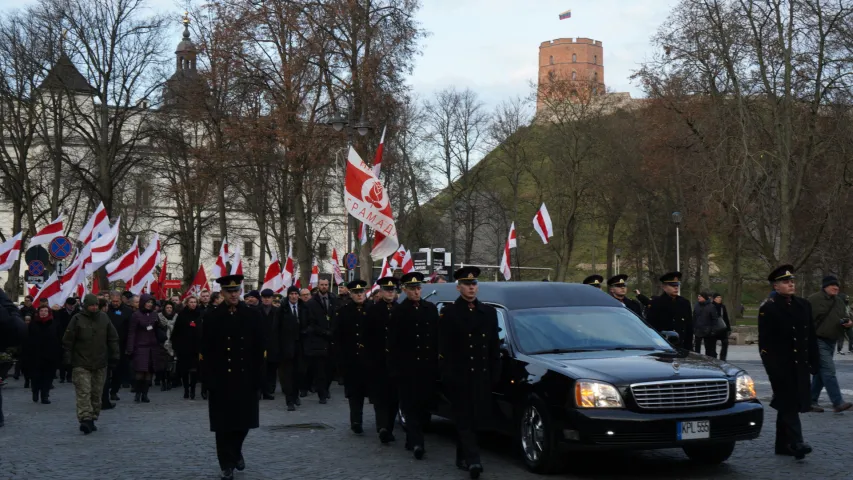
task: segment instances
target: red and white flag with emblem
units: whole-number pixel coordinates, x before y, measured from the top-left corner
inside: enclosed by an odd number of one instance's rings
[[[514,228],[514,221],[511,226],[500,264],[500,270],[506,280],[511,280],[511,263],[510,248],[516,248],[517,244],[515,226]]]
[[[540,236],[544,244],[548,244],[550,239],[553,235],[553,229],[551,219],[544,202],[534,217],[533,222],[534,229]]]
[[[360,221],[365,223],[378,234],[370,255],[375,261],[393,254],[397,250],[399,243],[390,203],[382,185],[374,175],[370,168],[366,165],[352,146],[349,151],[345,184],[345,202],[349,214]]]

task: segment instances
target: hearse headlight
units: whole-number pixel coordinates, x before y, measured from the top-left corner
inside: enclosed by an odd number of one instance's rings
[[[601,382],[585,380],[580,380],[576,382],[575,393],[576,406],[580,408],[623,408],[624,406],[620,393],[613,385]]]
[[[752,378],[744,372],[740,372],[736,378],[735,391],[735,401],[744,401],[753,400],[757,397],[755,388],[755,384]]]

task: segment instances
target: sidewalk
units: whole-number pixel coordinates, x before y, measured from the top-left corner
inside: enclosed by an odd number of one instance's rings
[[[744,361],[753,361],[760,362],[759,350],[757,344],[751,345],[730,345],[728,350],[727,361],[731,362]],[[838,355],[836,354],[834,358],[836,362],[849,362],[853,363],[853,354],[848,353],[847,355]],[[719,354],[720,348],[718,344],[717,351]]]

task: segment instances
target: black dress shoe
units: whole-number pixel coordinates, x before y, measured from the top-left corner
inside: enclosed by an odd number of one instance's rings
[[[97,426],[95,425],[94,420],[89,420],[89,425],[92,432],[94,432],[98,430]]]
[[[795,459],[800,460],[804,459],[806,454],[811,452],[811,447],[807,447],[806,445],[801,443],[793,444],[787,446],[787,450],[789,451],[789,455],[793,456]]]
[[[236,464],[236,470],[240,471],[244,471],[246,467],[246,465],[243,457],[242,454]]]
[[[39,392],[33,392],[32,394],[33,398],[33,402],[36,403],[39,401]]]
[[[47,398],[45,398],[41,400],[42,405],[43,404],[49,404],[53,403]]]
[[[469,471],[469,475],[472,480],[474,480],[478,479],[480,475],[483,472],[483,468],[481,464],[472,464],[474,465],[470,465],[468,471]]]
[[[327,400],[325,398],[321,398],[319,401],[320,404],[327,404]]]
[[[267,394],[263,394],[263,399],[266,400],[273,400],[275,399],[274,395]]]
[[[301,390],[298,396],[302,398],[307,397],[308,393],[306,390]]]
[[[461,470],[468,471],[468,465],[466,461],[464,460],[458,459],[457,458],[456,463],[457,468]]]
[[[351,425],[351,429],[355,434],[359,434],[360,435],[364,433],[363,427],[360,423],[356,423]]]
[[[301,399],[298,397],[297,397],[294,402],[296,406],[301,406]]]
[[[424,448],[421,446],[415,446],[414,449],[414,457],[419,460],[423,459],[425,452]]]
[[[105,403],[102,403],[102,405],[101,409],[103,410],[107,410],[112,409],[116,407],[116,404],[114,403],[109,402]]]
[[[393,435],[386,428],[382,428],[381,430],[380,428],[379,435],[380,441],[384,444],[390,443],[393,439]]]
[[[224,480],[233,480],[234,476],[233,473],[233,469],[229,468],[221,470],[221,479]]]
[[[86,435],[90,434],[92,431],[90,426],[88,420],[84,420],[80,422],[79,430],[85,434]]]
[[[296,410],[295,405],[291,403],[287,405],[287,411],[294,411]]]

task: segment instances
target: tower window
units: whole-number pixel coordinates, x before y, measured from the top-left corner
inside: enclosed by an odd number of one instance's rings
[[[553,55],[549,57],[549,62],[552,66],[554,63],[554,59]]]
[[[597,66],[598,62],[598,58],[596,54],[594,57],[594,64],[596,64]]]
[[[552,70],[548,72],[548,80],[552,82],[555,80],[555,72]]]
[[[577,56],[578,55],[574,54],[572,56],[572,62],[575,63],[577,62]]]
[[[577,72],[575,71],[573,71],[571,76],[572,80],[576,80],[577,78]]]
[[[594,72],[594,81],[597,82],[598,82],[598,73],[596,72]]]

